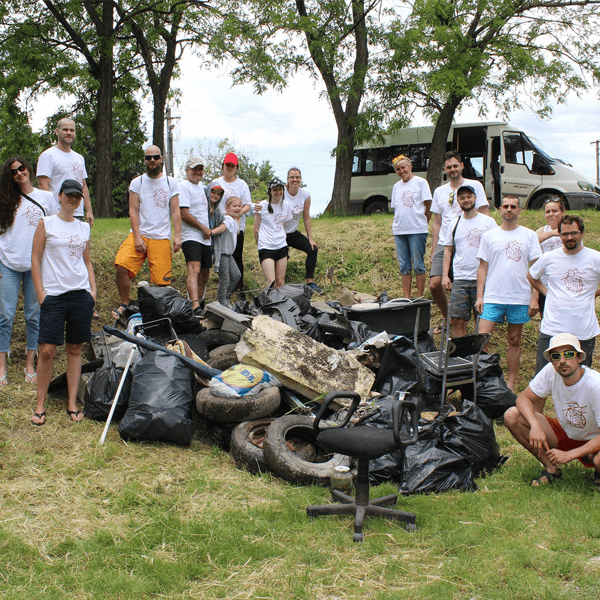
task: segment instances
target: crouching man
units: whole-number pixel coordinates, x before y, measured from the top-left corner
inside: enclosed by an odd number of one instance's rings
[[[595,469],[594,482],[600,488],[600,374],[582,365],[586,357],[577,338],[573,334],[563,333],[551,338],[544,356],[549,362],[534,378],[529,385],[518,397],[515,406],[505,412],[504,423],[517,441],[540,461],[544,468],[540,476],[530,483],[534,487],[549,484],[562,476],[559,466],[579,458],[584,466]],[[546,398],[551,395],[558,419],[545,416],[543,412]]]

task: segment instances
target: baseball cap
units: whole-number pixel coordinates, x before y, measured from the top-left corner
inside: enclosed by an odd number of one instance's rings
[[[67,194],[76,193],[83,196],[83,189],[82,185],[79,181],[72,179],[67,179],[62,182],[59,193],[63,193]]]
[[[268,185],[268,191],[269,191],[276,187],[285,187],[285,185],[279,178],[275,177],[270,180],[270,181]]]
[[[186,170],[188,168],[192,169],[198,166],[200,166],[204,167],[204,164],[202,159],[195,157],[190,157],[186,162],[185,166]]]
[[[562,346],[571,346],[579,353],[583,355],[583,360],[586,360],[586,353],[582,349],[579,340],[574,335],[567,333],[561,333],[552,337],[549,342],[548,349],[542,354],[546,360],[550,361],[550,354],[552,350]]]
[[[473,194],[475,194],[475,190],[473,186],[465,184],[459,187],[456,193],[457,197],[461,192],[462,191],[467,191]]]
[[[230,163],[237,165],[239,164],[237,155],[231,152],[226,154],[223,160],[223,164]]]

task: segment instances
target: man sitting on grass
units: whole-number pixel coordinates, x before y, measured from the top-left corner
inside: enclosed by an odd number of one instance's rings
[[[516,400],[516,406],[507,410],[504,416],[504,423],[517,441],[540,461],[544,467],[540,477],[532,480],[531,485],[535,487],[551,483],[562,476],[559,465],[578,459],[585,467],[594,468],[594,481],[600,492],[600,374],[582,364],[586,357],[578,339],[573,334],[563,333],[551,338],[544,356],[550,362],[538,373]],[[551,394],[557,419],[543,415],[546,398]]]

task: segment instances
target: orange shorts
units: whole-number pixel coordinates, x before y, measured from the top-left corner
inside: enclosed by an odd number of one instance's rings
[[[544,415],[557,438],[558,442],[557,448],[562,451],[566,452],[584,445],[589,440],[574,440],[569,438],[557,419]],[[585,466],[589,468],[595,468],[593,463],[587,461],[582,458],[577,459]]]
[[[158,285],[167,285],[171,283],[172,261],[172,254],[170,240],[166,239],[160,240],[151,239],[141,236],[146,246],[146,253],[136,251],[133,234],[131,232],[122,244],[116,256],[114,263],[128,270],[130,278],[134,279],[147,257],[148,261],[151,279],[151,282]]]

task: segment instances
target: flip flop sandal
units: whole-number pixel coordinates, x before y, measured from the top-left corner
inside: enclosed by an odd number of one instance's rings
[[[543,470],[539,478],[534,479],[530,482],[532,487],[537,487],[545,485],[548,485],[552,483],[556,480],[562,478],[562,473],[559,469],[558,473],[551,473],[546,470]]]
[[[77,419],[77,418],[79,414],[83,414],[83,410],[71,411],[67,409],[66,408],[66,412],[69,416],[71,420],[72,421],[77,423],[82,421],[84,419]]]
[[[125,311],[128,307],[128,304],[120,303],[116,309],[111,310],[111,317],[114,319],[115,323],[119,322],[126,325],[126,321],[124,319],[124,315]]]
[[[44,420],[41,422],[34,422],[32,417],[31,421],[31,424],[35,426],[42,426],[45,424],[46,420],[46,412],[41,412],[43,413],[34,413],[34,415],[33,416]]]
[[[31,384],[36,384],[37,382],[37,375],[35,371],[32,373],[28,373],[26,368],[24,368],[25,378],[25,382]]]
[[[1,377],[0,378],[0,387],[4,387],[8,385],[7,376],[7,372]]]

